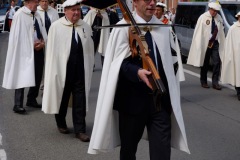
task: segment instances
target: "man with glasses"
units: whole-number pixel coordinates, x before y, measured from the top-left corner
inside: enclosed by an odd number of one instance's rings
[[[211,2],[207,5],[209,6],[209,10],[201,15],[198,20],[195,28],[189,53],[187,64],[189,64],[197,67],[201,67],[200,76],[200,82],[202,87],[205,88],[210,88],[207,82],[207,73],[209,69],[209,63],[211,57],[213,67],[212,76],[212,87],[217,90],[221,90],[221,86],[219,84],[219,80],[221,64],[221,57],[224,47],[225,36],[224,31],[223,21],[221,17],[217,12],[221,9],[221,5],[217,2]]]
[[[170,49],[172,45],[172,35],[169,27],[154,27],[148,26],[148,28],[140,27],[142,33],[145,37],[151,58],[161,77],[163,83],[166,89],[166,94],[154,99],[160,103],[160,111],[154,101],[152,87],[149,81],[148,77],[152,73],[146,69],[143,69],[142,60],[140,55],[132,56],[129,44],[129,27],[113,28],[111,33],[107,47],[105,62],[103,68],[99,93],[92,136],[89,147],[88,153],[95,154],[101,151],[110,151],[116,146],[121,145],[120,154],[120,160],[136,160],[136,155],[138,144],[144,134],[144,129],[147,129],[149,144],[150,160],[170,160],[171,150],[171,146],[189,153],[180,103],[180,98],[179,83],[174,71],[172,55]],[[132,15],[137,23],[161,23],[154,15],[156,4],[156,0],[134,0],[133,4],[136,10]],[[123,19],[118,23],[123,24],[127,22]]]

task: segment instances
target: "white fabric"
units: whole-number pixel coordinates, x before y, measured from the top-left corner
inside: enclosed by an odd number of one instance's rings
[[[103,56],[105,55],[107,44],[109,38],[110,32],[110,28],[106,28],[101,30],[100,40],[97,50],[98,54],[99,53]],[[83,20],[91,26],[92,26],[92,25],[94,21],[94,19],[97,13],[96,9],[91,9],[85,16]],[[101,15],[103,16],[102,21],[102,26],[105,26],[110,25],[110,21],[109,20],[108,15],[105,10],[100,10]]]
[[[82,0],[66,0],[62,5],[63,8],[73,6],[82,2]]]
[[[46,9],[49,18],[51,22],[52,23],[60,18],[59,17],[57,10],[53,8],[50,6],[49,5],[47,11]],[[45,10],[42,9],[41,6],[38,6],[37,9],[37,11],[41,17],[41,18],[43,22],[44,27],[45,25]]]
[[[95,116],[94,125],[88,151],[88,153],[92,154],[96,154],[100,152],[112,151],[116,147],[121,144],[120,143],[118,128],[118,118],[117,111],[112,110],[113,104],[120,67],[122,62],[124,58],[130,56],[129,39],[128,30],[127,26],[122,28],[114,28],[111,33],[108,43],[102,74]],[[167,27],[161,27],[157,28],[153,28],[151,32],[153,38],[156,43],[160,53],[168,82],[169,86],[171,101],[173,107],[172,122],[172,141],[171,143],[173,147],[184,151],[189,152],[185,131],[185,130],[180,103],[179,83],[176,79],[173,68],[173,62],[170,49],[170,44],[169,44],[171,36],[170,29]],[[158,19],[154,16],[151,23],[160,23]],[[124,19],[118,23],[126,23]]]
[[[198,67],[203,66],[203,64],[206,52],[211,34],[212,17],[209,12],[208,10],[207,12],[206,12],[200,16],[198,20],[195,28],[189,53],[188,58],[187,64],[189,64]],[[224,46],[225,36],[224,32],[223,21],[220,15],[218,13],[214,18],[216,26],[218,27],[218,30],[217,39],[219,43],[219,54],[222,61],[222,57]]]
[[[240,37],[240,22],[238,21],[235,23],[229,28],[228,33],[226,39],[223,58],[222,64],[221,79],[222,83],[225,83],[233,85],[233,86],[240,87]]]
[[[30,10],[26,7],[21,7],[15,14],[12,23],[8,46],[5,68],[2,86],[7,89],[15,89],[35,86],[35,82],[34,59],[34,28],[33,17]],[[35,13],[35,17],[38,21],[41,32],[46,44],[47,36],[45,29],[38,13]]]
[[[160,6],[164,8],[166,8],[166,4],[159,2],[158,3],[157,1],[156,6]]]
[[[234,16],[236,17],[240,16],[240,11]]]
[[[13,19],[13,17],[16,11],[15,12],[15,7],[11,6],[11,8],[9,12],[8,19]]]
[[[43,113],[56,114],[59,112],[60,105],[65,84],[66,76],[66,71],[68,59],[70,54],[72,35],[73,24],[64,17],[63,17],[58,20],[54,22],[51,26],[49,30],[48,38],[49,40],[47,46],[45,71],[44,86],[44,91],[42,105],[42,109]],[[88,101],[90,89],[93,68],[94,62],[94,53],[92,37],[92,31],[90,26],[80,19],[75,25],[75,30],[78,34],[81,40],[83,48],[85,79],[86,104],[88,110]]]
[[[220,11],[221,7],[221,6],[218,1],[214,2],[210,2],[208,5],[208,7],[218,11]]]

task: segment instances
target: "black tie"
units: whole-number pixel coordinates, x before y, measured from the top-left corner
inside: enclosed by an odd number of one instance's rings
[[[77,46],[78,43],[77,42],[75,36],[75,27],[73,25],[72,36],[72,41],[73,45]]]
[[[154,54],[153,43],[151,34],[148,30],[145,35],[146,43],[147,41],[150,56],[156,67],[155,55]]]
[[[36,18],[35,17],[34,29],[36,30],[37,36],[37,37],[39,40],[42,39],[42,35],[40,29],[39,24]],[[36,13],[32,12],[31,13],[33,16],[33,22],[34,20],[34,14]]]
[[[47,33],[48,33],[51,23],[51,22],[48,16],[47,11],[45,11],[45,26]]]
[[[214,31],[216,25],[215,24],[214,17],[212,17],[212,24],[211,31],[212,35]]]

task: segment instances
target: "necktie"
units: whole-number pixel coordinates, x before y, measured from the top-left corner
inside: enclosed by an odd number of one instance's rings
[[[31,13],[33,16],[33,22],[35,18],[34,28],[36,31],[37,37],[39,40],[42,39],[42,35],[40,29],[38,21],[35,17],[34,19],[34,14],[36,13],[32,12]]]
[[[148,45],[149,53],[151,58],[155,65],[156,67],[156,62],[154,53],[153,44],[153,43],[151,34],[148,30],[145,35],[145,39]]]
[[[45,18],[45,26],[47,33],[48,33],[51,23],[51,22],[46,11],[44,12]]]
[[[214,31],[216,25],[215,24],[214,17],[212,17],[212,22],[211,31],[212,35]]]
[[[75,29],[73,25],[72,36],[72,41],[73,45],[76,45],[76,47],[78,43],[77,42],[75,36]]]

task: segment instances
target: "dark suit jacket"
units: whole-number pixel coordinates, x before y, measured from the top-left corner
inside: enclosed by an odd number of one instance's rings
[[[139,56],[132,58],[132,56],[129,56],[129,57],[123,60],[120,70],[118,82],[115,97],[113,109],[130,114],[137,115],[137,114],[141,114],[147,112],[155,112],[156,110],[155,106],[154,106],[152,90],[149,88],[147,86],[144,82],[140,80],[137,73],[140,68],[142,68],[142,61],[140,57]],[[158,63],[159,73],[167,92],[161,99],[161,105],[165,107],[171,108],[171,105],[169,92],[168,85],[165,73],[162,65],[160,56],[158,56]]]

